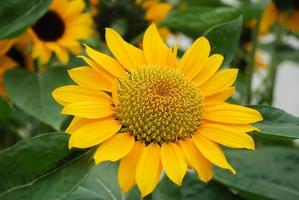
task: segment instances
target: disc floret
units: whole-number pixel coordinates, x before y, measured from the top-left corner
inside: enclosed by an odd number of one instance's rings
[[[203,106],[202,98],[194,84],[186,77],[177,71],[166,67],[158,66],[143,66],[130,73],[124,78],[120,80],[117,88],[119,103],[116,111],[116,115],[123,125],[123,131],[128,131],[132,132],[137,140],[141,140],[147,143],[155,142],[161,144],[165,142],[174,142],[183,138],[190,137],[195,130],[200,126],[202,120]]]

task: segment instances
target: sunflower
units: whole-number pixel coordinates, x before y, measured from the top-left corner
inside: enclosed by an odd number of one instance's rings
[[[48,63],[53,51],[60,61],[65,64],[69,61],[69,52],[76,54],[81,53],[81,48],[79,40],[87,39],[92,33],[92,18],[90,13],[83,13],[85,6],[84,0],[54,0],[51,5],[49,11],[40,18],[32,27],[29,31],[33,38],[33,58],[38,58],[39,57],[42,64]]]
[[[169,13],[173,7],[171,3],[165,2],[160,1],[162,0],[136,0],[136,3],[140,5],[145,11],[145,20],[146,20],[151,23],[157,23],[163,20]],[[168,28],[164,27],[160,27],[158,30],[163,40],[165,41],[171,32]]]
[[[246,133],[258,129],[249,124],[262,120],[260,113],[255,110],[246,107],[225,103],[225,100],[231,96],[235,90],[232,86],[237,76],[238,69],[227,69],[217,72],[223,61],[223,56],[216,54],[210,55],[210,46],[208,40],[203,37],[198,38],[179,61],[176,57],[176,48],[169,48],[165,45],[158,32],[156,25],[152,24],[145,32],[143,40],[143,50],[131,45],[123,40],[119,34],[112,29],[106,29],[106,36],[107,44],[115,58],[106,55],[86,46],[86,52],[89,57],[81,56],[89,66],[71,69],[68,74],[79,85],[70,85],[61,87],[53,91],[53,96],[57,102],[64,106],[62,113],[75,116],[66,131],[70,134],[69,148],[86,148],[98,146],[93,158],[97,164],[105,161],[114,161],[121,160],[118,170],[119,183],[123,192],[128,192],[136,183],[143,197],[152,192],[159,181],[163,169],[168,177],[177,185],[181,184],[188,167],[194,168],[202,181],[207,182],[213,177],[212,164],[230,170],[233,174],[237,173],[228,162],[219,144],[233,148],[240,148],[255,149],[254,140]]]
[[[0,95],[2,96],[6,95],[6,92],[3,83],[3,76],[5,72],[5,71],[18,67],[24,68],[31,71],[33,70],[33,60],[28,49],[28,46],[30,42],[30,40],[27,34],[23,34],[23,35],[17,38],[9,39],[7,39],[0,41],[0,47],[1,45],[0,54]]]
[[[261,18],[260,33],[262,35],[268,34],[270,30],[274,24],[280,22],[290,30],[295,32],[299,32],[299,1],[297,0],[272,0],[274,1],[270,2],[263,13]]]

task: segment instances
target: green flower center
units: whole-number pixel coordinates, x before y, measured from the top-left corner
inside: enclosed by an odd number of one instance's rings
[[[203,100],[195,85],[182,74],[172,69],[154,65],[156,66],[147,66],[141,67],[131,73],[128,73],[126,77],[120,80],[117,89],[119,101],[116,111],[116,115],[123,125],[122,132],[128,131],[132,132],[137,140],[141,140],[147,143],[155,142],[161,144],[165,142],[174,142],[183,138],[190,137],[195,130],[200,126],[202,120],[203,106]]]

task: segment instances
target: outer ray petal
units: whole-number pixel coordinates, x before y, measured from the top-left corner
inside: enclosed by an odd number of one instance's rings
[[[90,57],[97,63],[102,67],[113,75],[118,78],[122,78],[126,73],[125,69],[120,65],[120,63],[111,57],[105,54],[99,52],[85,45],[86,47],[86,51],[88,56]]]
[[[135,173],[136,175],[136,169],[138,161],[142,152],[144,148],[144,143],[142,142],[135,142],[135,143],[130,153],[121,160],[118,170],[118,179],[122,192],[126,192],[130,190],[136,183],[136,179],[134,175]]]
[[[152,143],[146,146],[142,152],[137,165],[136,172],[136,181],[137,185],[141,192],[142,197],[143,197],[152,192],[156,186],[160,178],[161,172],[162,172],[162,168],[160,156],[160,147],[158,144]]]
[[[112,87],[112,83],[107,79],[106,78],[101,76],[98,72],[89,67],[77,67],[79,68],[75,68],[68,71],[71,78],[80,86],[92,89],[102,90],[107,91],[111,91]]]
[[[198,176],[202,181],[207,182],[212,179],[213,174],[211,162],[206,159],[198,150],[195,146],[192,140],[193,139],[185,139],[184,141],[180,139],[178,143],[181,149],[184,154],[189,166],[193,167],[197,172]]]
[[[235,93],[235,88],[233,87],[228,87],[230,88],[226,88],[222,90],[217,93],[213,94],[209,96],[205,97],[205,105],[213,105],[217,104],[222,103],[230,97]]]
[[[103,92],[102,91],[85,88],[83,88],[77,85],[69,85],[67,86],[59,87],[52,92],[52,96],[54,97],[56,101],[62,105],[65,105],[77,102],[88,101],[95,101],[109,103],[107,104],[112,103],[112,100],[110,96]]]
[[[259,131],[259,129],[249,124],[232,124],[224,123],[214,122],[206,120],[204,120],[203,124],[208,126],[217,128],[220,129],[224,129],[222,128],[229,130],[230,132],[234,132],[237,133],[241,132],[245,133],[253,131]]]
[[[148,64],[155,64],[159,65],[164,66],[169,53],[171,51],[165,44],[161,38],[155,24],[151,24],[147,29],[145,32],[143,40],[143,46],[145,58]]]
[[[107,28],[106,31],[106,36],[107,44],[109,48],[113,54],[124,67],[130,71],[134,70],[138,67],[145,65],[145,60],[144,56],[143,51],[130,44],[123,40],[119,34],[115,31],[113,29]]]
[[[78,102],[66,105],[61,112],[62,114],[78,116],[79,117],[93,119],[98,119],[110,116],[114,114],[115,112],[114,107],[110,104],[105,103],[107,102],[99,101],[84,101],[82,102]]]
[[[77,57],[81,58],[90,66],[96,71],[100,74],[101,77],[103,77],[111,82],[113,82],[113,81],[115,77],[115,76],[110,73],[103,68],[94,61],[82,55]]]
[[[200,93],[204,96],[209,96],[229,87],[234,83],[237,77],[238,69],[226,69],[216,73],[213,77],[204,84],[199,87],[199,89]]]
[[[192,138],[194,143],[198,150],[210,161],[216,165],[222,168],[229,169],[234,175],[236,172],[227,161],[223,152],[219,146],[215,143],[209,140],[202,136],[201,135],[200,133],[197,133],[192,136]]]
[[[193,81],[199,86],[201,85],[211,78],[221,66],[224,58],[223,57],[222,55],[218,54],[213,54],[213,55],[209,57],[202,68],[202,70],[194,77]]]
[[[89,119],[85,119],[80,117],[73,117],[73,118],[67,129],[64,131],[69,134],[70,134],[74,131],[72,130],[75,130],[77,125],[82,123],[83,121],[87,122],[88,120]]]
[[[119,133],[114,135],[110,138],[102,143],[98,148],[95,153],[94,158],[96,164],[98,164],[104,161],[116,161],[126,156],[132,149],[134,145],[135,141],[134,136],[130,133]]]
[[[212,106],[207,106],[205,107],[206,115],[203,116],[206,120],[223,123],[238,124],[248,124],[260,121],[263,119],[261,115],[258,111],[243,106],[228,104],[230,103],[221,103],[223,104],[219,104]]]
[[[231,129],[227,129],[224,127],[222,128],[213,126],[205,125],[205,124],[201,126],[197,132],[206,138],[213,141],[232,148],[241,148],[254,149],[255,145],[253,140],[250,136],[243,132],[235,132],[229,130]]]
[[[208,58],[210,51],[210,45],[208,40],[204,37],[200,37],[194,42],[190,48],[186,51],[181,60],[179,64],[178,69],[180,70],[186,75],[192,78],[196,76],[199,73],[206,62]]]
[[[187,165],[184,159],[184,155],[181,151],[180,148],[174,143],[170,142],[168,143],[163,143],[162,147],[161,148],[161,159],[163,167],[167,175],[175,184],[180,185],[182,184],[182,181],[184,177],[187,170]]]
[[[82,148],[86,148],[94,146],[99,144],[109,138],[120,130],[121,126],[122,126],[120,122],[115,120],[113,117],[108,117],[103,119],[95,120],[84,120],[80,121],[73,126],[70,130],[71,136],[69,140],[69,148],[73,147]]]

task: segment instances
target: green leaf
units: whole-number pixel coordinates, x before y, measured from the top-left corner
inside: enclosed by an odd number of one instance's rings
[[[238,191],[248,199],[275,199],[279,200],[283,199],[294,200],[299,200],[299,172],[298,168],[299,162],[299,153],[298,149],[294,149],[278,147],[267,147],[269,148],[264,148],[254,151],[235,150],[226,152],[231,159],[232,166],[237,170],[237,174],[233,175],[226,171],[221,169],[215,170],[214,179],[219,182],[232,188]]]
[[[117,172],[118,163],[105,162],[97,166],[94,172],[78,187],[76,191],[67,196],[64,200],[79,200],[83,199],[88,200],[121,200],[125,199],[132,200],[141,200],[140,193],[136,187],[124,195],[122,194],[118,183]],[[176,200],[194,200],[198,199],[223,200],[230,200],[239,199],[238,196],[234,195],[228,190],[219,184],[214,182],[207,184],[202,183],[197,177],[194,173],[188,173],[185,178],[182,186],[177,186],[169,180],[166,176],[162,179],[157,188],[153,191],[152,196],[153,200],[167,199]]]
[[[12,111],[11,108],[7,102],[0,96],[0,121],[2,121],[8,119]]]
[[[220,0],[181,0],[181,3],[186,4],[188,5],[186,6],[224,6],[225,4]]]
[[[51,94],[53,90],[60,86],[70,84],[72,83],[68,77],[66,69],[62,68],[53,68],[55,69],[50,69],[45,72],[35,73],[31,73],[27,71],[18,69],[19,70],[13,70],[6,72],[4,76],[4,80],[5,86],[10,97],[16,105],[27,113],[47,124],[53,127],[54,129],[59,130],[66,117],[60,114],[61,106],[56,103],[53,98]]]
[[[52,1],[53,0],[25,0],[27,1],[21,0],[10,0],[8,1],[2,1],[0,8],[0,39],[15,36],[19,34],[36,21],[47,11]]]
[[[185,10],[178,9],[172,11],[161,23],[162,26],[166,26],[183,33],[192,38],[196,38],[202,35],[209,29],[215,26],[232,20],[237,18],[241,13],[238,8],[220,7],[197,6],[193,6],[188,8]],[[232,33],[234,32],[229,32]]]
[[[229,191],[229,190],[217,183],[213,182],[206,184],[200,181],[194,173],[188,173],[185,177],[182,186],[177,186],[173,183],[166,177],[164,177],[152,195],[154,200],[166,199],[175,200],[196,200],[200,199],[217,200],[234,200],[240,198]]]
[[[91,165],[91,150],[84,153],[74,152],[69,151],[67,147],[68,136],[63,133],[50,133],[35,137],[29,140],[25,140],[6,150],[0,152],[0,199],[9,199],[13,200],[18,199],[28,200],[51,199],[59,199],[65,196],[76,188],[76,187],[86,175]]]
[[[285,111],[269,106],[258,105],[260,106],[250,106],[250,107],[259,111],[263,116],[264,120],[253,125],[257,127],[262,131],[257,133],[257,134],[269,139],[299,139],[299,118],[285,112]]]
[[[76,191],[67,196],[64,200],[82,200],[80,199],[89,200],[119,200],[124,199],[124,195],[121,191],[118,183],[117,174],[117,167],[118,167],[117,163],[106,162],[100,164],[96,166],[94,171],[90,175],[82,184],[80,184]]]
[[[224,56],[224,61],[223,66],[227,66],[232,60],[235,54],[236,49],[237,49],[240,36],[243,22],[243,20],[242,16],[241,16],[237,18],[237,19],[217,25],[208,30],[204,35],[207,37],[211,44],[213,53],[218,53]]]

